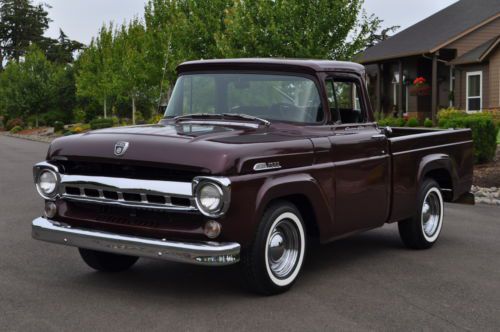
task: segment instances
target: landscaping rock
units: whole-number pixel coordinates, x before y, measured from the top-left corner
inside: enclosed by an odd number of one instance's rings
[[[500,188],[494,187],[489,188],[481,187],[473,185],[471,188],[471,192],[475,195],[475,202],[478,203],[488,204],[500,206]]]

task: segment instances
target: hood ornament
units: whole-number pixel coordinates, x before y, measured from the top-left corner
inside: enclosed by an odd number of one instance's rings
[[[127,150],[129,146],[129,142],[123,141],[119,141],[115,144],[114,148],[114,152],[115,156],[122,156]]]

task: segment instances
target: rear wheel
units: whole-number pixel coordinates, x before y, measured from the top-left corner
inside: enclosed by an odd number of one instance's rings
[[[246,279],[253,290],[259,293],[268,295],[281,293],[289,289],[297,279],[303,263],[306,245],[306,239],[305,228],[300,213],[294,205],[288,202],[280,201],[270,206],[264,214],[252,245],[242,253],[242,263]]]
[[[82,258],[87,265],[94,269],[98,271],[105,272],[120,272],[128,269],[134,265],[137,261],[139,257],[132,256],[115,254],[87,249],[79,248],[79,252]]]
[[[398,222],[398,227],[401,239],[406,246],[413,249],[426,249],[431,247],[437,240],[441,231],[443,220],[443,211],[444,207],[442,195],[438,183],[432,179],[426,179],[420,188],[418,202],[418,209],[416,213],[412,218]]]

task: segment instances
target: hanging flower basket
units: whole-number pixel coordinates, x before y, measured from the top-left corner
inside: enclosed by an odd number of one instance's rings
[[[431,93],[431,87],[428,85],[423,85],[423,86],[416,87],[418,86],[412,86],[409,88],[409,92],[411,96],[429,96]]]
[[[431,88],[424,77],[417,77],[413,82],[413,86],[410,86],[409,91],[410,95],[415,96],[426,96],[430,95],[431,91]]]

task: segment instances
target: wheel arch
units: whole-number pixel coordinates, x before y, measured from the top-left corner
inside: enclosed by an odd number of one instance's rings
[[[432,154],[422,158],[419,166],[417,178],[418,180],[418,184],[420,187],[426,178],[430,178],[436,181],[439,185],[443,194],[443,198],[447,201],[453,201],[455,189],[458,181],[458,176],[456,172],[456,166],[453,160],[447,154]]]
[[[316,180],[307,174],[296,174],[267,180],[260,189],[257,198],[257,211],[256,218],[258,218],[257,224],[267,208],[275,202],[282,200],[287,201],[295,205],[301,214],[305,225],[307,234],[320,239],[328,233],[329,223],[331,213],[323,195],[320,187]]]

